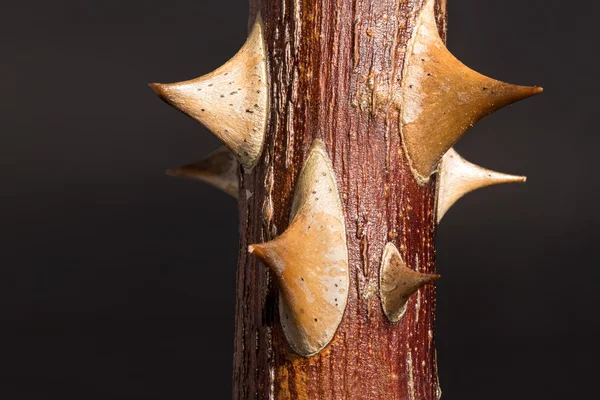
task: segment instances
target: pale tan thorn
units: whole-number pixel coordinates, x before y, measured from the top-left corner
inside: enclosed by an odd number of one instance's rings
[[[309,357],[319,352],[332,340],[344,314],[349,288],[348,257],[345,226],[342,207],[332,166],[323,143],[315,139],[296,184],[289,226],[282,235],[269,242],[249,246],[248,251],[261,259],[269,268],[277,281],[280,293],[279,311],[283,331],[292,349],[302,356]]]
[[[415,293],[424,286],[437,280],[441,277],[436,274],[427,274],[418,272],[408,268],[406,264],[395,245],[391,242],[386,245],[383,253],[380,276],[380,294],[384,313],[390,321],[394,323],[400,321],[406,310],[406,306],[411,295]]]
[[[230,60],[217,70],[204,76],[192,80],[169,84],[153,83],[149,85],[161,99],[205,126],[226,145],[246,168],[252,168],[256,163],[261,153],[266,129],[268,104],[266,61],[262,22],[259,16],[243,48]]]
[[[416,179],[421,183],[425,183],[436,169],[441,157],[477,122],[482,118],[505,106],[541,92],[543,88],[512,85],[489,78],[466,67],[449,52],[439,35],[435,18],[434,0],[428,0],[418,20],[409,46],[401,92],[401,128],[403,143]]]
[[[522,183],[526,182],[526,177],[505,174],[486,169],[472,163],[464,159],[452,148],[445,154],[439,167],[438,186],[437,213],[437,221],[439,223],[448,210],[462,197],[468,193],[489,186],[510,183]]]
[[[226,147],[222,146],[202,160],[179,167],[168,169],[165,174],[171,176],[199,180],[209,184],[236,198],[238,197],[238,173],[239,165],[238,161],[235,157]]]

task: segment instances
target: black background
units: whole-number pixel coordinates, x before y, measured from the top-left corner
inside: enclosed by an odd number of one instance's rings
[[[201,158],[219,145],[205,129],[160,102],[146,85],[150,81],[179,81],[209,72],[232,56],[245,39],[248,8],[245,0],[194,1],[39,1],[4,2],[0,9],[1,76],[0,107],[1,256],[0,267],[0,399],[230,399],[233,338],[234,286],[237,251],[237,208],[233,199],[204,184],[165,177],[163,169]],[[437,343],[444,400],[596,398],[599,350],[597,225],[599,221],[597,165],[598,133],[598,44],[595,29],[599,6],[593,1],[533,0],[449,1],[449,48],[467,65],[490,76],[516,83],[545,86],[545,93],[505,109],[479,123],[456,148],[471,161],[503,172],[527,174],[529,183],[490,188],[465,197],[445,217],[438,234],[438,269],[443,277],[438,286]]]

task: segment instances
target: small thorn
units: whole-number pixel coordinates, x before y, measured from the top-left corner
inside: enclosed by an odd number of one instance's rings
[[[440,165],[438,181],[437,218],[438,224],[445,214],[458,200],[469,192],[489,186],[510,183],[524,183],[528,179],[524,176],[519,176],[504,174],[486,169],[469,162],[463,158],[452,148],[444,156]]]
[[[291,222],[283,234],[268,243],[250,245],[247,250],[261,259],[269,268],[277,281],[280,292],[280,315],[283,330],[290,346],[300,355],[309,357],[321,351],[332,339],[343,316],[349,290],[349,278],[346,234],[342,207],[331,163],[322,142],[315,139],[305,162],[297,182],[292,205]]]
[[[223,142],[235,155],[244,167],[251,168],[256,164],[261,153],[266,129],[268,102],[265,49],[262,24],[258,18],[244,46],[234,57],[214,72],[192,80],[171,84],[151,83],[150,87],[165,102],[202,124]],[[232,91],[232,84],[237,90]]]
[[[226,147],[222,146],[205,158],[199,161],[176,168],[171,168],[166,171],[166,174],[173,177],[178,177],[199,180],[207,183],[229,194],[234,197],[238,198],[238,162],[235,157]]]
[[[401,256],[396,246],[391,242],[386,245],[383,253],[380,277],[380,292],[383,311],[390,321],[394,323],[400,321],[406,310],[406,306],[411,295],[417,292],[421,287],[434,282],[440,278],[440,275],[421,273],[408,268]]]

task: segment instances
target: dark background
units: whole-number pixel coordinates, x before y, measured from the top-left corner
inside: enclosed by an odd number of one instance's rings
[[[178,81],[207,73],[231,57],[245,40],[248,8],[245,0],[104,1],[23,1],[1,5],[0,178],[1,185],[0,334],[0,400],[37,399],[230,399],[233,340],[234,286],[237,251],[237,211],[235,200],[207,185],[165,177],[163,169],[201,158],[219,145],[206,130],[159,101],[146,85],[150,81]],[[546,93],[503,110],[483,121],[456,147],[464,157],[492,169],[529,175],[528,184],[496,187],[471,194],[456,205],[443,220],[438,237],[438,268],[443,277],[438,286],[437,341],[441,382],[445,400],[595,398],[598,372],[598,247],[597,102],[598,84],[597,2],[587,1],[539,0],[449,1],[449,47],[461,60],[474,69],[509,82],[545,86]]]

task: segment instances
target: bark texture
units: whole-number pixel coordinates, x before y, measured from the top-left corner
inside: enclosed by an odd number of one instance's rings
[[[399,111],[386,96],[381,96],[381,87],[391,92],[400,90],[406,47],[424,0],[251,0],[250,26],[259,13],[263,19],[267,51],[270,111],[264,151],[255,168],[240,174],[240,242],[238,266],[233,398],[240,399],[438,399],[440,394],[437,376],[434,336],[435,291],[433,285],[423,288],[409,300],[406,313],[400,322],[392,325],[383,314],[379,293],[379,277],[382,255],[387,242],[394,243],[409,266],[421,272],[435,273],[435,176],[424,186],[418,185],[409,167],[401,142]],[[324,142],[333,164],[344,210],[349,254],[350,288],[344,317],[334,338],[324,351],[311,358],[304,358],[294,353],[283,336],[278,313],[278,290],[263,263],[247,253],[248,244],[267,242],[287,229],[296,180],[312,142],[316,137]],[[436,7],[439,32],[445,37],[445,0],[439,0]]]

